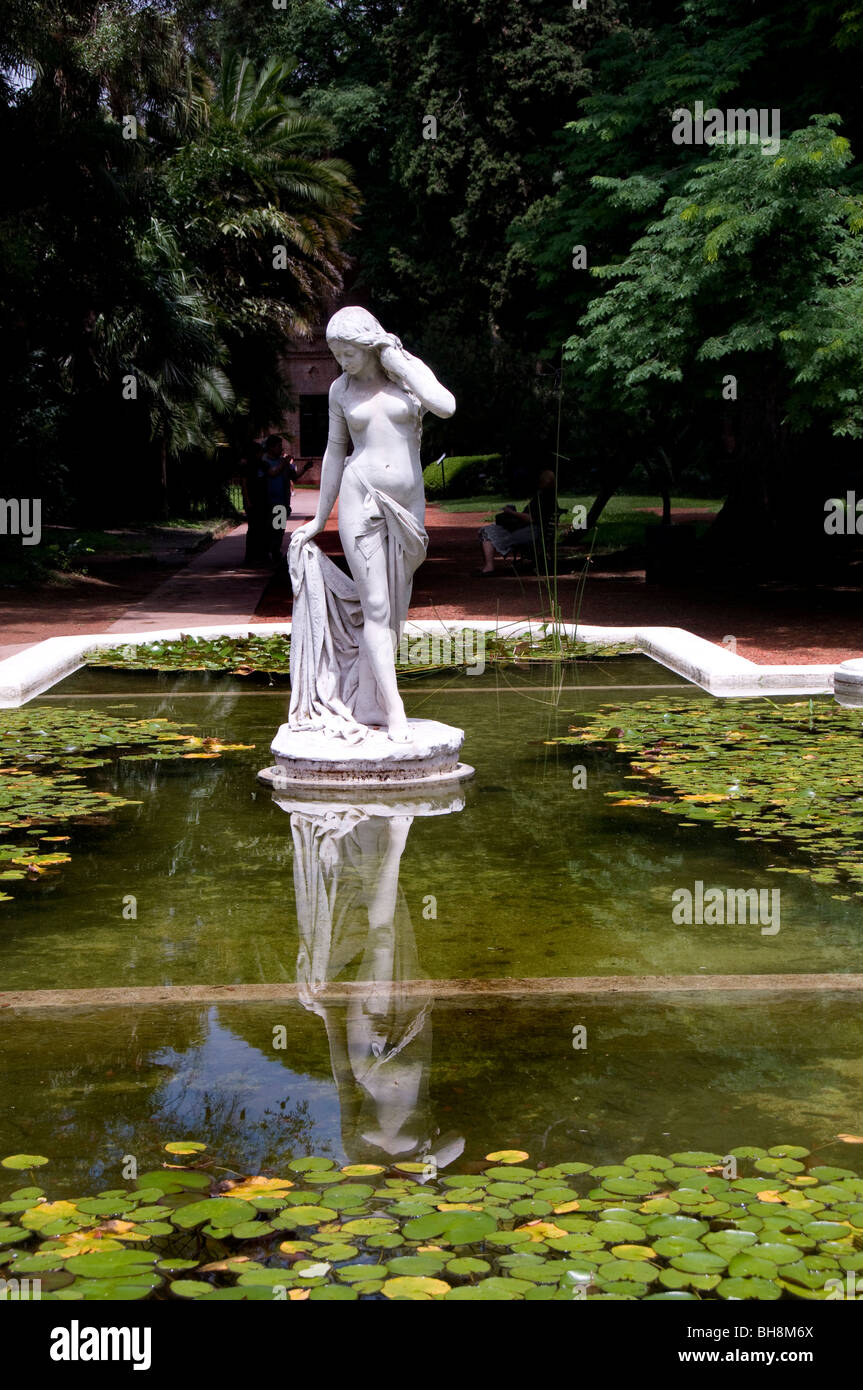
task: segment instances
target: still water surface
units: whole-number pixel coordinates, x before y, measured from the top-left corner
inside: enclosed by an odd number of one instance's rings
[[[537,1161],[619,1161],[629,1152],[794,1142],[812,1145],[842,1129],[859,1132],[861,1064],[859,1001],[850,996],[704,996],[487,998],[482,981],[593,975],[754,974],[863,971],[859,909],[799,876],[769,876],[767,866],[795,863],[783,846],[738,842],[730,832],[636,808],[611,808],[605,793],[625,785],[626,761],[611,752],[547,746],[580,713],[604,702],[656,699],[658,709],[688,687],[646,660],[634,658],[581,667],[558,682],[546,672],[498,672],[407,684],[407,713],[460,725],[475,778],[431,807],[328,806],[273,796],[254,780],[286,709],[287,693],[211,677],[82,672],[54,692],[49,703],[125,705],[129,715],[188,721],[198,733],[257,746],[213,761],[120,762],[89,774],[96,785],[139,800],[100,826],[73,829],[72,860],[61,875],[18,892],[0,920],[0,987],[7,990],[284,983],[298,987],[291,1002],[6,1011],[0,1017],[3,1069],[0,1150],[49,1153],[54,1181],[117,1180],[124,1152],[154,1160],[167,1138],[202,1138],[229,1164],[274,1163],[309,1150],[358,1161],[432,1154],[443,1164],[511,1145],[527,1149]],[[696,881],[741,889],[782,886],[782,931],[765,937],[756,926],[677,926],[671,922],[671,893]],[[435,981],[475,981],[464,999],[435,995]],[[353,982],[354,997],[329,998],[330,986]],[[587,1027],[587,1048],[572,1047],[575,1026]],[[137,902],[137,919],[123,919],[130,894]]]

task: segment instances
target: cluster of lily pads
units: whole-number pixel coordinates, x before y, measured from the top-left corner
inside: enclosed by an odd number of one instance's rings
[[[10,901],[10,895],[2,890],[2,883],[36,879],[57,872],[69,859],[70,836],[39,832],[41,828],[67,827],[135,803],[128,798],[88,786],[84,774],[117,759],[127,762],[173,759],[211,759],[244,746],[189,734],[187,725],[163,719],[131,719],[123,715],[124,706],[118,705],[97,711],[59,706],[0,710],[0,837],[0,901]]]
[[[290,636],[236,638],[228,637],[204,638],[184,635],[177,639],[99,649],[87,656],[88,665],[123,669],[165,671],[220,671],[243,677],[262,675],[269,677],[290,675]],[[606,645],[577,641],[555,629],[528,636],[506,636],[494,633],[483,633],[483,655],[486,663],[502,665],[595,659],[631,653],[633,649],[629,644]],[[399,674],[404,677],[427,674],[434,671],[458,669],[459,662],[413,659],[396,661]],[[474,659],[469,653],[461,665],[472,665]]]
[[[88,666],[155,671],[220,671],[242,676],[263,673],[271,675],[288,675],[290,658],[290,637],[280,635],[265,637],[218,637],[206,638],[184,635],[177,639],[94,649],[86,657]]]
[[[559,743],[605,745],[629,756],[632,772],[623,780],[641,784],[635,789],[606,792],[616,806],[653,808],[692,821],[704,821],[736,831],[738,840],[780,844],[785,839],[804,852],[796,867],[773,865],[769,872],[808,875],[815,883],[838,886],[837,900],[863,897],[863,866],[859,851],[863,826],[863,720],[859,711],[828,701],[804,702],[676,700],[672,703],[640,702],[625,706],[606,705],[582,718]]]
[[[726,1155],[704,1152],[632,1155],[616,1166],[568,1162],[538,1168],[527,1166],[528,1154],[517,1149],[491,1152],[470,1171],[443,1175],[418,1162],[337,1166],[331,1158],[310,1156],[291,1160],[286,1177],[240,1176],[214,1166],[197,1140],[166,1144],[171,1161],[138,1175],[135,1186],[106,1190],[91,1198],[50,1201],[34,1180],[46,1157],[21,1154],[2,1159],[2,1168],[28,1171],[29,1183],[0,1204],[0,1272],[5,1280],[39,1279],[42,1298],[63,1301],[162,1299],[223,1300],[587,1300],[818,1299],[841,1297],[863,1268],[863,1178],[845,1167],[828,1166],[803,1146],[739,1147]],[[840,1135],[836,1141],[860,1145],[863,1136]]]

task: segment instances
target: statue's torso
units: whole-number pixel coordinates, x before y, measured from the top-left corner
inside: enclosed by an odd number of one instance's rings
[[[415,402],[404,390],[388,382],[372,391],[345,384],[338,393],[354,448],[347,462],[347,468],[361,463],[363,474],[370,483],[413,511],[423,506],[423,487],[419,445],[421,410]]]

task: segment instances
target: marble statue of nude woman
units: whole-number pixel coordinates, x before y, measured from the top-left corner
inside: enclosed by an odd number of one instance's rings
[[[424,525],[425,503],[420,456],[421,420],[426,410],[444,419],[455,412],[455,399],[430,370],[364,309],[352,307],[337,311],[326,328],[328,344],[343,371],[329,392],[329,437],[323,460],[319,504],[314,519],[294,532],[288,556],[295,601],[292,621],[290,730],[315,730],[358,743],[373,729],[385,729],[393,742],[410,742],[411,732],[397,685],[394,655],[409,608],[413,575],[425,557],[428,541]],[[352,577],[346,575],[310,540],[322,531],[338,498],[339,535]]]

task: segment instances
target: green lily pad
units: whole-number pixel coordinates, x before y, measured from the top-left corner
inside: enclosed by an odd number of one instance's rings
[[[534,1169],[509,1165],[494,1167],[485,1170],[485,1177],[492,1180],[498,1180],[508,1182],[519,1182],[533,1178],[537,1175]]]
[[[14,1170],[24,1170],[29,1169],[47,1164],[50,1160],[42,1155],[24,1154],[14,1154],[0,1160],[0,1166]]]
[[[426,1216],[409,1221],[404,1228],[404,1234],[411,1239],[441,1238],[452,1244],[469,1244],[483,1239],[497,1229],[497,1223],[493,1217],[483,1212],[460,1211]]]
[[[357,1184],[346,1184],[337,1190],[328,1190],[325,1195],[326,1205],[336,1211],[356,1207],[361,1207],[374,1193],[375,1189]]]
[[[475,1257],[459,1257],[447,1259],[446,1264],[447,1274],[458,1275],[469,1275],[477,1273],[486,1273],[491,1269],[491,1265],[486,1261]]]
[[[796,1261],[799,1257],[799,1253],[796,1248],[784,1243],[759,1243],[750,1247],[747,1253],[753,1257],[766,1260],[775,1265],[780,1265]]]
[[[290,1161],[287,1166],[290,1170],[299,1173],[319,1173],[335,1168],[334,1160],[322,1157],[306,1156]]]
[[[206,1281],[186,1279],[172,1281],[170,1288],[172,1295],[182,1298],[189,1298],[196,1299],[212,1291],[213,1286]]]
[[[312,1204],[310,1205],[295,1205],[286,1207],[280,1214],[272,1218],[270,1225],[277,1230],[291,1230],[299,1227],[323,1225],[336,1219],[337,1215],[335,1210]]]
[[[638,1177],[612,1177],[604,1180],[604,1189],[614,1194],[638,1196],[645,1196],[657,1190],[657,1183]]]
[[[665,1257],[670,1257],[701,1252],[702,1246],[698,1240],[684,1236],[665,1236],[657,1239],[652,1243],[657,1255]]]
[[[692,1252],[674,1256],[671,1260],[672,1267],[684,1272],[696,1274],[710,1274],[725,1269],[728,1263],[727,1257],[719,1253],[704,1250],[700,1252]]]
[[[427,1300],[441,1297],[449,1293],[451,1286],[443,1280],[427,1277],[402,1276],[385,1280],[381,1291],[387,1299]]]
[[[144,1250],[122,1250],[79,1255],[69,1260],[69,1266],[76,1275],[89,1279],[103,1279],[107,1280],[148,1277],[152,1274],[155,1283],[160,1282],[160,1275],[154,1269],[157,1257],[155,1253]]]
[[[174,1169],[169,1171],[165,1170],[153,1170],[138,1176],[139,1188],[159,1196],[169,1193],[176,1193],[188,1188],[209,1189],[212,1180],[206,1175],[198,1172]]]
[[[781,1270],[782,1280],[801,1285],[811,1290],[823,1288],[828,1280],[839,1276],[839,1270],[835,1265],[832,1269],[816,1268],[811,1268],[803,1261],[784,1265]]]
[[[318,1247],[315,1253],[319,1259],[333,1263],[353,1259],[359,1252],[357,1246],[345,1243],[334,1243]]]
[[[668,1215],[659,1217],[650,1222],[646,1229],[651,1236],[661,1236],[682,1235],[696,1238],[706,1233],[709,1228],[706,1223],[689,1216],[679,1215]]]
[[[209,1293],[201,1296],[198,1302],[222,1301],[270,1301],[273,1297],[272,1287],[263,1285],[249,1286],[238,1285],[231,1287],[214,1289]]]
[[[704,1151],[689,1151],[681,1153],[674,1153],[670,1155],[672,1161],[677,1165],[698,1168],[720,1164],[723,1162],[722,1155]]]
[[[242,1240],[247,1239],[255,1239],[260,1240],[274,1231],[276,1227],[265,1221],[251,1220],[238,1223],[230,1228],[231,1238]]]
[[[20,1226],[0,1226],[0,1246],[4,1245],[15,1244],[28,1240],[33,1233],[29,1230]]]
[[[522,1299],[532,1287],[528,1282],[513,1278],[489,1277],[472,1286],[462,1286],[451,1289],[445,1296],[445,1301],[509,1301]]]
[[[255,1219],[255,1209],[249,1202],[229,1197],[216,1197],[204,1199],[176,1209],[172,1217],[174,1224],[182,1229],[188,1229],[207,1223],[218,1229],[228,1229],[244,1222],[249,1222]],[[291,1214],[296,1217],[297,1208]]]
[[[434,1275],[440,1272],[444,1267],[445,1261],[444,1257],[431,1254],[420,1254],[416,1255],[401,1256],[388,1260],[387,1265],[388,1270],[391,1275]]]
[[[489,1184],[486,1190],[489,1195],[506,1199],[525,1197],[531,1194],[532,1189],[525,1184],[512,1183],[496,1181]],[[459,1196],[457,1200],[464,1200]]]
[[[702,1244],[709,1249],[723,1253],[727,1250],[736,1253],[757,1242],[758,1237],[755,1231],[735,1229],[729,1229],[721,1231],[709,1233],[703,1237]]]
[[[594,1226],[591,1233],[595,1238],[606,1244],[613,1245],[628,1242],[637,1242],[643,1239],[645,1228],[634,1223],[615,1220],[602,1220]]]
[[[370,1217],[354,1219],[344,1222],[341,1229],[344,1234],[351,1237],[378,1236],[397,1231],[397,1223],[386,1218]]]
[[[110,1279],[98,1280],[76,1279],[68,1288],[58,1291],[57,1297],[85,1301],[139,1301],[151,1296],[153,1284],[133,1279]]]
[[[669,1290],[661,1293],[652,1294],[648,1295],[645,1301],[656,1301],[683,1300],[698,1301],[696,1294],[680,1290]]]
[[[642,1260],[634,1260],[612,1259],[601,1265],[598,1270],[596,1277],[600,1284],[621,1281],[649,1284],[657,1279],[659,1274],[659,1269],[648,1261]]]
[[[393,1249],[405,1245],[405,1238],[400,1234],[396,1232],[391,1232],[365,1237],[365,1243],[366,1247],[372,1249]]]
[[[246,1270],[239,1274],[237,1284],[241,1288],[264,1287],[268,1289],[293,1286],[294,1282],[292,1271],[286,1269],[270,1268],[255,1268]]]
[[[782,1290],[778,1285],[766,1279],[754,1278],[724,1278],[717,1287],[717,1291],[720,1297],[729,1300],[747,1300],[770,1301],[781,1298]]]

